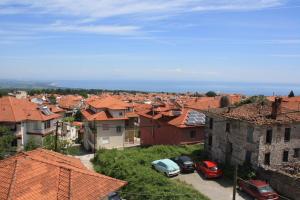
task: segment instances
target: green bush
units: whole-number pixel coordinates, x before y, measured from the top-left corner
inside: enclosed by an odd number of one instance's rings
[[[204,200],[209,198],[204,196],[189,186],[178,181],[174,181],[157,172],[151,168],[151,162],[158,159],[174,157],[180,155],[189,155],[195,158],[199,156],[199,152],[203,149],[203,145],[193,145],[189,146],[156,146],[145,148],[138,147],[122,150],[98,150],[96,157],[93,161],[95,170],[100,173],[119,179],[128,181],[128,185],[121,190],[120,193],[123,198],[130,200],[136,200],[145,199],[149,200],[164,199],[193,199]]]

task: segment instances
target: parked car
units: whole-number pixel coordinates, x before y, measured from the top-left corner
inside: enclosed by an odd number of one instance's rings
[[[180,156],[176,157],[170,159],[173,160],[180,168],[181,172],[194,172],[195,168],[194,167],[194,163],[190,157],[186,156]]]
[[[243,191],[255,199],[260,200],[279,200],[279,195],[271,188],[269,184],[268,185],[265,181],[259,180],[251,180],[247,181],[239,180],[238,183],[238,188],[242,191]]]
[[[218,167],[217,163],[216,163],[212,161],[207,161],[207,160],[205,161],[197,162],[195,165],[196,170],[204,175],[205,178],[217,178],[222,176],[223,174],[222,170]]]
[[[108,200],[122,200],[118,194],[119,193],[114,192],[112,194],[111,192],[108,196]]]
[[[176,163],[169,159],[160,159],[162,160],[157,160],[152,162],[152,167],[156,170],[163,173],[168,177],[170,177],[178,175],[180,172],[180,168]]]

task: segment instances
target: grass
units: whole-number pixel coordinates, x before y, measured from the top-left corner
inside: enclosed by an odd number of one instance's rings
[[[208,200],[208,198],[201,194],[190,186],[178,181],[172,180],[157,172],[151,168],[151,162],[158,159],[174,157],[180,155],[189,155],[194,158],[198,158],[202,155],[203,145],[190,145],[188,146],[156,146],[145,148],[138,147],[121,150],[99,150],[93,162],[95,170],[100,173],[119,179],[127,181],[128,185],[121,190],[120,193],[122,197],[128,200],[138,200],[142,199],[153,200],[159,199],[178,200],[186,200],[191,199],[204,200]]]

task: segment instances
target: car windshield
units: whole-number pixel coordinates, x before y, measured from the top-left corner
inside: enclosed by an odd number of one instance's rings
[[[217,171],[218,169],[218,167],[216,166],[208,168],[212,171]]]
[[[184,162],[191,162],[192,161],[189,157],[185,156],[183,156],[179,158]]]
[[[272,188],[271,187],[267,185],[268,186],[259,187],[258,189],[260,193],[265,193],[274,192]]]

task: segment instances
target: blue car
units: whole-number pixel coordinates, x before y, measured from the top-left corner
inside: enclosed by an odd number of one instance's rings
[[[160,159],[162,160],[157,160],[152,162],[152,167],[156,170],[160,172],[165,174],[168,177],[177,176],[180,172],[180,167],[173,161],[169,159]]]

